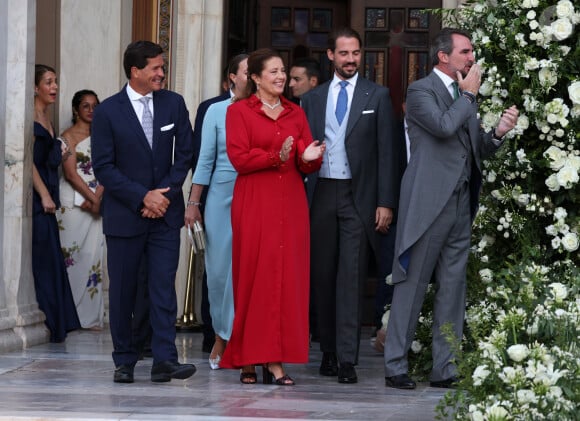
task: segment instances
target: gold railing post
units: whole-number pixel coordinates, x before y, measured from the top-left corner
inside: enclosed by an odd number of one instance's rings
[[[187,276],[185,293],[183,313],[182,317],[177,320],[176,327],[179,330],[185,330],[196,331],[201,329],[201,325],[197,320],[195,312],[195,289],[198,279],[200,280],[203,275],[204,269],[203,251],[199,251],[196,253],[191,245],[190,248]]]

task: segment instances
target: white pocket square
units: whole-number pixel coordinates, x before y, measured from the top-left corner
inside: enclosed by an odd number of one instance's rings
[[[163,133],[163,131],[167,131],[173,128],[174,126],[173,122],[172,124],[167,125],[160,128],[162,129],[160,129]]]
[[[363,110],[362,112],[363,116],[365,114],[370,114],[376,112],[373,110]]]

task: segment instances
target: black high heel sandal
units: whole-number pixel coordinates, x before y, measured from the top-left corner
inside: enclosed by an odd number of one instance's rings
[[[262,366],[263,384],[275,384],[281,386],[294,386],[295,382],[289,375],[285,374],[282,377],[274,379],[274,375],[269,369],[269,364],[265,364]]]
[[[247,372],[241,371],[240,374],[240,382],[243,384],[256,384],[257,382],[257,376],[256,372]]]

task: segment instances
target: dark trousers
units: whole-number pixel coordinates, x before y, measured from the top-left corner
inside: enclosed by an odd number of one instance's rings
[[[369,244],[362,223],[354,205],[350,180],[338,180],[319,178],[315,190],[311,207],[311,270],[312,298],[316,311],[321,352],[336,352],[339,362],[356,364],[358,360],[363,285],[367,277]]]
[[[179,257],[180,229],[171,228],[162,220],[152,220],[148,232],[137,236],[126,238],[107,235],[108,269],[110,281],[109,295],[110,327],[114,347],[113,359],[116,366],[125,365],[134,365],[138,359],[137,345],[134,340],[132,325],[135,308],[140,265],[144,254],[147,262],[147,271],[150,317],[152,332],[151,347],[155,363],[168,360],[177,362],[177,353],[175,343],[175,326],[177,307],[175,288],[175,276]]]
[[[152,332],[150,318],[148,282],[147,263],[145,256],[143,254],[139,267],[135,306],[134,311],[132,324],[133,336],[137,352],[139,355],[151,350],[151,342]]]

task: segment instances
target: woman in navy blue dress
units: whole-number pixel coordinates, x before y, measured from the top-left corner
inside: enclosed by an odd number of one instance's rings
[[[80,328],[80,325],[70,287],[59,237],[59,230],[55,212],[60,205],[59,198],[59,181],[58,170],[62,157],[61,143],[56,138],[47,108],[56,101],[58,88],[56,74],[51,67],[43,65],[35,65],[35,107],[33,162],[33,181],[32,266],[38,306],[44,313],[46,317],[45,323],[49,330],[51,342],[63,342],[68,331]]]

